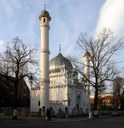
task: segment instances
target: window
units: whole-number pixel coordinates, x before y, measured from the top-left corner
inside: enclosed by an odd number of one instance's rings
[[[44,24],[46,21],[44,17],[43,20]]]
[[[68,106],[71,106],[71,101],[72,100],[68,99]]]
[[[40,106],[40,101],[38,101],[38,106]]]

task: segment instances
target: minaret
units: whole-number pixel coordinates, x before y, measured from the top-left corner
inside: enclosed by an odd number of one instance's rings
[[[88,106],[89,114],[89,118],[90,120],[92,116],[90,102],[90,81],[89,83],[90,77],[90,58],[91,56],[89,52],[87,50],[84,55],[84,67],[85,65],[84,69],[84,73],[86,78],[87,78],[85,82],[86,93],[88,98],[88,103],[89,101]]]
[[[39,93],[41,93],[40,98],[40,103],[41,107],[44,107],[45,109],[49,108],[49,53],[50,55],[49,46],[49,30],[50,28],[49,23],[51,19],[51,18],[48,11],[47,12],[44,6],[44,10],[41,13],[39,17],[40,22],[41,36],[41,51],[40,62],[41,66],[40,64],[41,70],[41,79],[40,88],[41,92]]]
[[[89,97],[90,94],[90,84],[88,80],[87,79],[90,79],[90,66],[89,68],[90,64],[90,54],[87,50],[84,55],[84,73],[87,78],[86,80],[85,83],[86,88],[86,92]]]

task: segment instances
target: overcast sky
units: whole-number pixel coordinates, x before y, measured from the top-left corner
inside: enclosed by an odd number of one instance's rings
[[[1,46],[1,49],[5,42],[10,42],[13,38],[17,36],[20,37],[25,44],[32,45],[40,46],[40,28],[38,16],[43,9],[44,8],[44,4],[46,4],[46,9],[50,14],[52,19],[50,23],[50,41],[49,39],[50,47],[50,58],[52,58],[58,54],[59,50],[59,44],[61,44],[62,50],[62,54],[65,56],[72,54],[76,54],[74,49],[76,41],[80,33],[86,33],[89,35],[93,35],[100,30],[105,27],[109,28],[118,36],[123,36],[124,30],[124,0],[0,0],[0,48]]]

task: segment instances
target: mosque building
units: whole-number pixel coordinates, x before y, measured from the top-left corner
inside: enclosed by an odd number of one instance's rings
[[[86,113],[88,109],[88,98],[86,93],[85,90],[84,84],[79,80],[77,71],[73,68],[72,63],[67,58],[62,55],[60,46],[58,55],[49,61],[49,53],[50,55],[49,48],[49,30],[50,28],[49,23],[51,19],[49,12],[44,9],[41,13],[39,17],[40,22],[41,34],[41,75],[40,86],[37,88],[31,88],[30,95],[30,111],[33,112],[37,112],[41,111],[41,115],[44,115],[47,108],[50,108],[53,114],[64,113],[68,113],[69,115],[73,114],[82,113]]]

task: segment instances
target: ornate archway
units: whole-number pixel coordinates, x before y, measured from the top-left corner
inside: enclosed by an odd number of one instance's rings
[[[81,108],[81,95],[79,93],[76,97],[76,108],[79,109]]]

